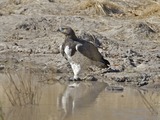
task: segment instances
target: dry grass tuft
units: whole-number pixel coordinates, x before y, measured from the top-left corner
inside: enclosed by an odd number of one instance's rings
[[[117,14],[122,14],[121,8],[117,5],[114,3],[104,0],[88,0],[81,2],[78,6],[79,10],[83,10],[93,8],[96,12],[96,14],[101,15]]]
[[[40,100],[41,94],[40,88],[40,84],[36,83],[34,80],[33,76],[34,72],[29,70],[24,70],[20,72],[16,72],[12,73],[8,70],[7,70],[6,74],[8,78],[8,85],[3,85],[4,90],[12,106],[19,106],[28,105],[38,104]]]
[[[160,4],[152,4],[144,7],[142,6],[138,8],[137,9],[132,11],[132,15],[133,13],[134,15],[139,17],[140,18],[146,18],[152,15],[156,14],[160,15]]]
[[[130,6],[129,2],[125,1],[124,2],[120,2],[121,4],[118,3],[118,2],[106,0],[86,0],[82,1],[79,5],[78,3],[78,7],[75,8],[79,10],[89,10],[96,11],[95,13],[99,15],[109,15],[114,16],[112,15],[117,16],[117,15],[120,16],[125,15],[127,18],[127,16],[131,16],[135,17],[135,16],[139,18],[144,18],[148,17],[152,15],[160,15],[160,5],[159,3],[151,2],[151,4],[146,5],[142,5],[138,4],[137,7],[133,7],[129,8],[125,5],[129,4]]]

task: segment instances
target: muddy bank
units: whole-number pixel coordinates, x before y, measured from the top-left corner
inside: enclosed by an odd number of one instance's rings
[[[89,75],[93,75],[100,81],[109,81],[115,84],[118,82],[126,82],[132,85],[141,86],[148,85],[152,88],[159,88],[160,74],[160,12],[159,8],[160,1],[155,2],[150,0],[138,2],[139,1],[121,1],[117,2],[113,0],[110,0],[109,3],[105,1],[98,1],[98,4],[92,1],[74,1],[54,0],[56,1],[38,0],[33,1],[27,0],[8,0],[0,3],[0,46],[0,69],[2,73],[7,69],[17,70],[22,68],[22,66],[33,68],[36,72],[41,71],[50,72],[55,75],[55,79],[61,80],[65,80],[71,76],[73,76],[71,70],[66,60],[61,55],[59,51],[59,47],[62,43],[65,37],[56,31],[60,25],[67,25],[73,28],[77,35],[87,40],[88,37],[92,37],[94,41],[95,39],[99,42],[94,43],[99,47],[99,50],[105,58],[109,60],[111,64],[112,71],[105,72],[102,70],[95,68],[95,70],[86,74]]]

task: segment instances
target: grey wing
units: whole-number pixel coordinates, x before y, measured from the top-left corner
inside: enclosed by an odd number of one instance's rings
[[[77,44],[76,46],[76,50],[78,51],[85,56],[91,60],[96,61],[102,61],[103,57],[102,56],[99,52],[97,47],[95,47],[92,43],[85,41],[85,42],[81,44]]]

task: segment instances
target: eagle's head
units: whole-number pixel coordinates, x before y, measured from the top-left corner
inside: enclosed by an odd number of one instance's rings
[[[58,31],[62,33],[66,36],[75,36],[75,33],[71,27],[65,26],[61,26],[57,31]]]

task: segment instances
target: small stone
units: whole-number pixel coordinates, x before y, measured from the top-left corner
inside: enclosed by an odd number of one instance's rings
[[[125,89],[123,87],[119,86],[110,86],[106,87],[106,89],[107,91],[111,91],[114,92],[112,91],[117,92],[121,92]]]
[[[124,77],[122,78],[116,78],[115,81],[118,82],[125,82],[126,80],[126,78]]]
[[[141,87],[144,86],[148,84],[148,81],[144,81],[137,84],[140,88]]]
[[[54,54],[59,54],[60,53],[59,49],[53,49],[52,52]]]
[[[47,0],[50,2],[54,2],[54,0]]]

